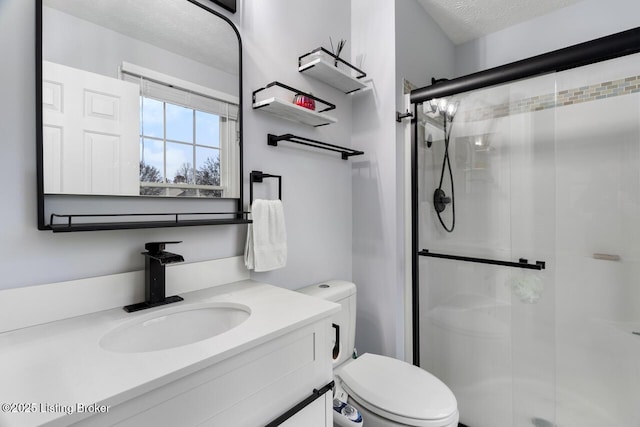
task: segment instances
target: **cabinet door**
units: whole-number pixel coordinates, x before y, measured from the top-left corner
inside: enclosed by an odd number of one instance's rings
[[[166,427],[184,426],[213,427],[263,427],[308,396],[314,388],[331,382],[332,370],[327,343],[331,327],[328,319],[301,328],[269,342],[181,378],[149,392],[110,408],[109,413],[95,415],[80,421],[73,427],[139,427],[143,426]],[[309,405],[280,425],[306,427],[332,427],[332,394],[329,390]]]
[[[280,427],[332,427],[332,413],[331,402],[332,400],[331,391],[309,405],[280,425]]]

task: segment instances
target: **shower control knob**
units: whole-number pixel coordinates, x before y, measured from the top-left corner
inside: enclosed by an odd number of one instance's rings
[[[444,211],[446,207],[447,204],[451,203],[451,198],[446,196],[445,192],[441,189],[436,189],[434,193],[433,200],[434,206],[437,212],[439,213]]]

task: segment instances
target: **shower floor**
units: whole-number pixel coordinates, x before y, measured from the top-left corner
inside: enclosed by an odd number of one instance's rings
[[[519,380],[518,385],[530,391],[529,402],[524,404],[520,401],[517,413],[511,412],[510,416],[502,413],[503,419],[496,419],[495,413],[486,409],[495,406],[495,396],[501,396],[504,402],[511,402],[512,386],[511,380],[506,378],[469,387],[454,389],[454,393],[458,399],[461,410],[461,418],[465,418],[465,423],[460,423],[460,427],[586,427],[621,426],[626,424],[592,402],[585,400],[575,393],[567,390],[558,390],[557,396],[549,396],[545,395],[549,388],[548,384],[541,383],[534,380],[526,381]],[[483,396],[491,396],[493,402],[489,404]],[[551,412],[554,404],[556,413]],[[556,419],[554,424],[554,414]]]

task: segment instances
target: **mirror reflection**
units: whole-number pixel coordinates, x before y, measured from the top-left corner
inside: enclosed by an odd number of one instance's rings
[[[42,42],[43,46],[43,168],[45,194],[106,195],[239,198],[240,151],[239,146],[239,42],[235,32],[228,22],[187,0],[43,0]]]

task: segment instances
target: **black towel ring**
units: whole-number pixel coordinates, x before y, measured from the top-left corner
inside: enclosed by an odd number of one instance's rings
[[[255,170],[250,172],[250,202],[249,207],[253,202],[253,186],[254,182],[262,183],[264,178],[278,178],[278,199],[282,201],[282,177],[279,175],[275,175],[263,173],[262,171],[257,171]]]

